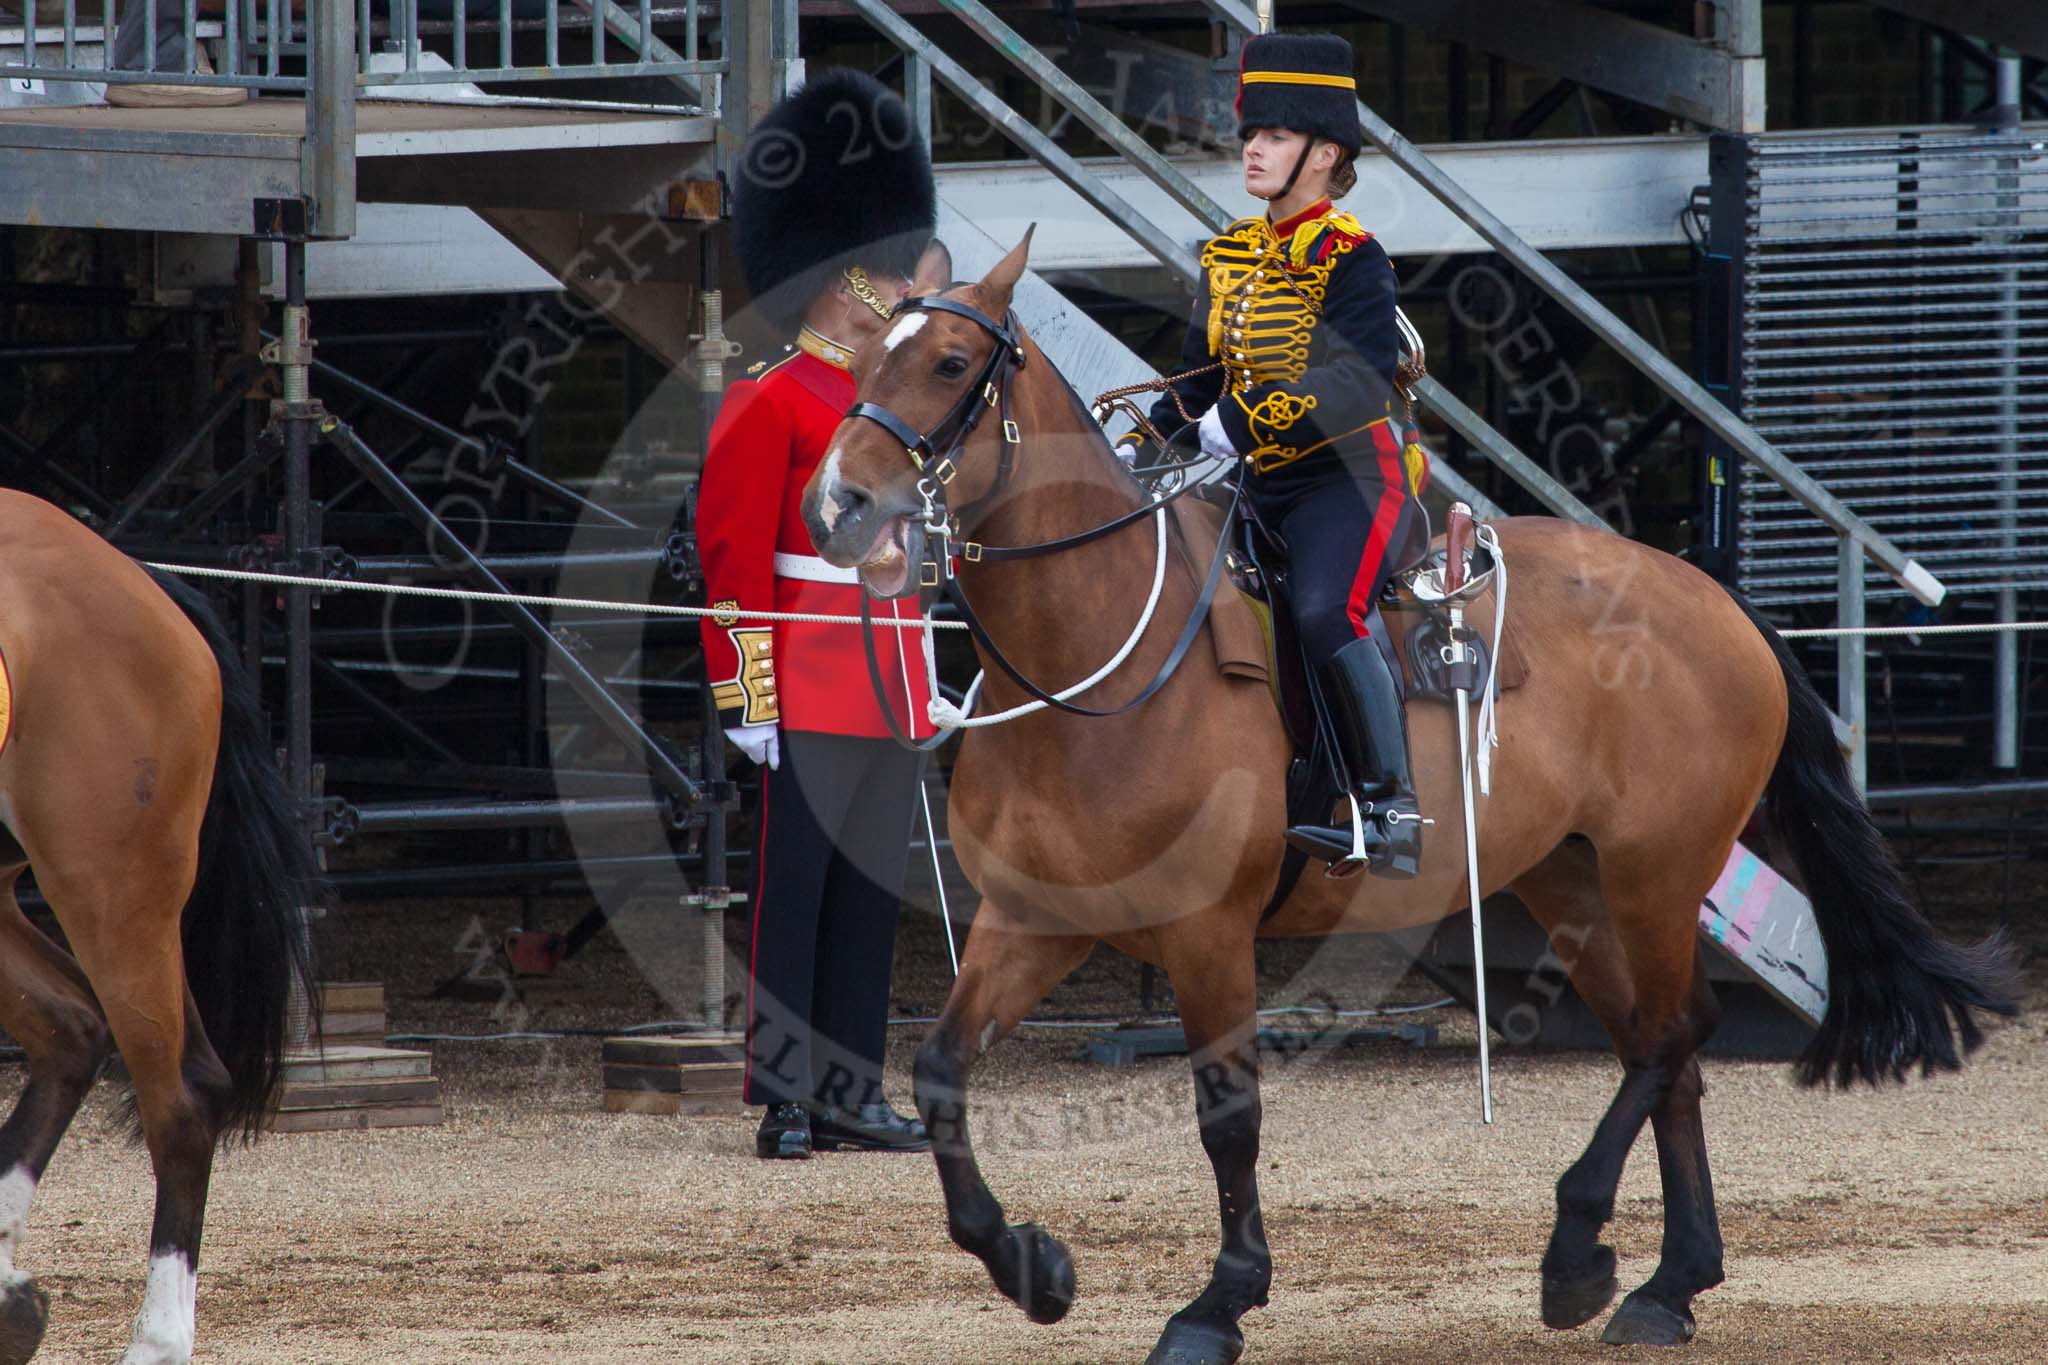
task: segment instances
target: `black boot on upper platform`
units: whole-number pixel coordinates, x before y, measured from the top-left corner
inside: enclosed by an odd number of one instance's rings
[[[1345,766],[1352,777],[1354,798],[1363,814],[1363,848],[1372,873],[1395,878],[1413,878],[1419,869],[1422,823],[1413,790],[1405,712],[1389,666],[1374,640],[1356,639],[1339,651],[1322,670],[1323,691]],[[1350,827],[1296,826],[1287,831],[1290,845],[1331,865],[1333,872],[1354,861],[1355,837]]]

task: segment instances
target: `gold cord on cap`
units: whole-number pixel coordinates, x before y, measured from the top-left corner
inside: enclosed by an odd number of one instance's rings
[[[851,293],[880,317],[887,319],[892,315],[892,307],[876,289],[863,269],[858,266],[850,266],[841,273]]]

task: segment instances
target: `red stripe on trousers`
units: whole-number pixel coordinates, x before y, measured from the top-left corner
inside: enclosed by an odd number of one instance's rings
[[[1347,614],[1358,636],[1364,639],[1369,633],[1367,622],[1372,607],[1373,582],[1389,548],[1390,542],[1407,497],[1405,471],[1398,450],[1390,450],[1377,438],[1387,429],[1383,426],[1374,431],[1382,488],[1373,516],[1371,530],[1348,597]]]
[[[760,827],[756,864],[756,880],[754,888],[754,912],[750,934],[750,951],[748,969],[747,1019],[743,1036],[743,1102],[751,1103],[751,1085],[753,1026],[757,1017],[754,1005],[758,948],[761,938],[761,913],[764,905],[768,863],[765,856],[769,826],[770,772],[764,765],[762,776],[760,809],[758,817]]]

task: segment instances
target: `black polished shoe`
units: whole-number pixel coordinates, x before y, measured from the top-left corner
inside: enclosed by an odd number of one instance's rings
[[[757,1131],[756,1142],[757,1156],[764,1159],[806,1159],[812,1156],[814,1143],[813,1127],[809,1113],[801,1104],[784,1103],[769,1106]]]
[[[875,1102],[850,1110],[830,1110],[818,1116],[812,1123],[813,1142],[818,1150],[877,1150],[911,1152],[929,1151],[930,1144],[925,1126],[917,1119],[899,1115],[887,1102]]]

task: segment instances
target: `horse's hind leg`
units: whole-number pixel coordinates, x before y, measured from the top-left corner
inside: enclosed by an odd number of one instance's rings
[[[1660,1266],[1649,1282],[1631,1294],[1603,1334],[1609,1342],[1676,1343],[1692,1336],[1691,1299],[1721,1281],[1722,1250],[1699,1115],[1701,1084],[1696,1055],[1717,1021],[1718,1008],[1695,949],[1698,900],[1713,878],[1694,890],[1700,869],[1672,868],[1670,860],[1601,858],[1582,840],[1565,844],[1513,887],[1544,926],[1578,993],[1606,1026],[1624,1068],[1623,1082],[1586,1151],[1557,1183],[1558,1219],[1543,1261],[1543,1320],[1554,1328],[1576,1328],[1602,1311],[1616,1293],[1615,1258],[1598,1234],[1613,1215],[1614,1198],[1629,1150],[1646,1121],[1656,1134],[1665,1202],[1665,1233]]]
[[[1263,1227],[1256,1175],[1262,1114],[1256,1039],[1256,977],[1253,944],[1239,921],[1221,922],[1213,915],[1181,920],[1159,931],[1161,957],[1176,995],[1189,1051],[1200,1135],[1215,1175],[1221,1215],[1221,1245],[1208,1283],[1198,1297],[1171,1317],[1146,1365],[1227,1365],[1239,1358],[1245,1344],[1238,1322],[1245,1312],[1266,1304],[1273,1266]]]
[[[181,912],[193,884],[197,829],[197,805],[189,820],[139,831],[130,843],[96,843],[92,859],[68,859],[61,874],[51,875],[39,863],[39,878],[60,916],[85,975],[94,982],[112,1034],[133,1082],[137,1115],[157,1181],[146,1292],[121,1365],[186,1365],[194,1343],[198,1256],[213,1155],[230,1079],[205,1036],[185,978],[180,930]]]
[[[982,1178],[970,1144],[965,1083],[973,1063],[1012,1028],[1052,987],[1085,959],[1096,940],[1087,936],[1053,934],[1018,928],[999,906],[985,900],[970,931],[959,974],[940,1019],[915,1056],[915,1102],[928,1131],[945,1198],[950,1238],[984,1262],[996,1286],[1038,1323],[1057,1322],[1070,1307],[1075,1288],[1071,1257],[1058,1241],[1034,1224],[1005,1225],[1003,1209]]]
[[[48,1316],[46,1295],[14,1262],[37,1185],[108,1052],[110,1036],[78,964],[24,917],[13,895],[19,867],[0,872],[0,1025],[26,1051],[29,1064],[29,1081],[0,1132],[0,1365],[19,1365],[34,1356]]]

